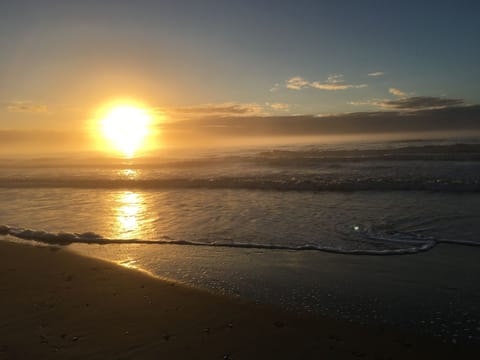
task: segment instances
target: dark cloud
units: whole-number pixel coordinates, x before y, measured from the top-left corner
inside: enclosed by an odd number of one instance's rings
[[[410,111],[392,111],[362,112],[324,116],[320,117],[311,115],[291,116],[262,116],[207,118],[188,121],[173,122],[165,125],[162,130],[167,137],[169,132],[179,134],[184,131],[190,133],[196,133],[200,135],[221,136],[277,136],[367,134],[413,132],[457,131],[472,130],[480,130],[480,105],[473,106],[459,106],[446,108]],[[458,102],[449,102],[454,105]]]
[[[451,107],[456,106],[464,105],[464,101],[460,99],[452,99],[437,97],[433,97],[419,96],[417,97],[412,97],[399,99],[395,100],[385,101],[381,103],[381,106],[401,110],[410,110],[433,109],[439,109]]]

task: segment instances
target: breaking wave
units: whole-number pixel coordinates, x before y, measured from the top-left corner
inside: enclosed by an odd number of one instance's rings
[[[206,247],[220,247],[275,250],[306,251],[318,251],[342,254],[357,255],[400,255],[413,254],[429,250],[438,244],[444,243],[468,246],[480,246],[480,242],[443,240],[412,233],[402,232],[374,233],[370,230],[361,230],[355,234],[360,235],[366,240],[376,243],[377,247],[373,249],[350,249],[312,244],[303,244],[298,246],[274,244],[246,243],[215,241],[192,241],[178,240],[165,236],[155,240],[133,239],[109,239],[93,232],[76,233],[60,232],[56,233],[39,230],[27,229],[5,225],[0,225],[0,235],[9,236],[19,239],[33,241],[51,245],[59,245],[63,246],[76,243],[102,245],[117,244],[169,245],[199,246]],[[396,248],[387,248],[388,243],[395,243]],[[385,248],[380,247],[383,242]]]

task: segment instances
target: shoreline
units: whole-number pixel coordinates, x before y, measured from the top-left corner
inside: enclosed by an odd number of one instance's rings
[[[447,342],[468,343],[480,345],[480,314],[478,306],[480,288],[475,276],[480,273],[477,252],[462,246],[442,244],[429,251],[407,256],[390,257],[345,255],[317,252],[302,252],[273,250],[265,251],[259,250],[179,246],[151,247],[123,245],[96,246],[90,245],[68,247],[73,251],[80,254],[146,270],[155,276],[172,280],[216,293],[231,295],[264,304],[271,304],[286,310],[323,316],[360,324],[385,326],[427,336],[433,336]]]
[[[66,358],[73,359],[152,359],[157,358],[180,359],[306,359],[312,356],[346,359],[370,358],[374,359],[467,358],[474,351],[480,353],[477,346],[446,344],[434,338],[405,334],[394,329],[357,325],[324,317],[288,312],[272,306],[255,304],[244,300],[212,293],[152,277],[142,272],[129,269],[101,260],[85,257],[63,249],[16,244],[1,241],[0,246],[0,325],[0,358],[8,360],[29,358],[44,359]]]

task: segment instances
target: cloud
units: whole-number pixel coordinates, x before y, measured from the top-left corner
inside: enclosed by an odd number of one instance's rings
[[[406,93],[396,88],[389,88],[389,93],[399,97],[406,97],[407,95]]]
[[[281,86],[279,83],[275,83],[270,89],[269,91],[272,92],[274,92],[278,91]]]
[[[374,99],[348,102],[349,105],[358,106],[374,106],[385,109],[391,109],[403,111],[429,110],[450,108],[465,105],[464,101],[460,99],[452,99],[441,97],[417,96],[419,97],[406,97],[394,100],[386,99]]]
[[[431,109],[423,109],[406,112],[398,110],[388,111],[371,111],[319,116],[312,115],[286,116],[273,115],[263,116],[201,118],[196,120],[169,123],[161,130],[166,133],[171,132],[179,136],[183,133],[190,135],[209,136],[223,138],[231,137],[288,136],[332,135],[351,134],[368,134],[445,131],[467,131],[471,130],[480,131],[480,123],[478,119],[480,115],[480,104],[471,106],[459,106]]]
[[[292,77],[292,78],[286,81],[286,87],[289,89],[295,90],[299,90],[310,86],[310,83],[306,80],[301,77],[297,76],[296,77]]]
[[[368,73],[368,76],[373,77],[379,77],[384,75],[384,72],[381,72],[380,71],[376,72]]]
[[[324,90],[334,91],[341,90],[345,90],[355,88],[364,88],[368,86],[365,84],[354,85],[348,84],[332,84],[328,83],[312,82],[310,86],[317,89]]]
[[[290,107],[288,104],[282,103],[267,103],[267,107],[268,106],[273,109],[276,110],[284,111],[288,111]]]
[[[287,80],[285,83],[286,88],[293,90],[300,90],[306,88],[312,88],[321,90],[334,91],[351,89],[358,88],[364,88],[368,86],[365,84],[344,84],[345,80],[343,79],[343,75],[339,74],[330,74],[324,82],[316,81],[311,82],[299,76],[293,77]]]
[[[47,106],[39,104],[36,104],[30,101],[12,101],[5,104],[6,111],[13,112],[38,113],[44,113],[48,111],[48,110]]]
[[[189,118],[194,117],[217,116],[236,116],[257,115],[263,113],[263,108],[261,105],[254,103],[238,103],[228,102],[230,103],[212,104],[206,104],[194,106],[171,108],[157,108],[156,112],[176,118],[183,117]]]
[[[341,74],[332,74],[330,75],[329,75],[326,82],[332,84],[342,83],[346,81],[343,80],[343,75]]]
[[[179,108],[175,109],[176,112],[191,113],[198,113],[217,114],[215,113],[224,114],[244,114],[254,112],[257,106],[256,104],[245,104],[227,103],[222,104],[210,104],[198,106],[191,107]]]
[[[179,107],[174,108],[160,107],[154,108],[154,113],[160,116],[165,120],[161,122],[180,120],[190,120],[206,118],[242,117],[251,116],[266,116],[280,112],[288,112],[290,109],[290,105],[285,103],[271,103],[267,102],[262,104],[256,103],[241,103],[227,102],[229,103],[211,104],[205,104],[193,106]]]
[[[383,107],[401,110],[414,110],[437,109],[441,109],[463,105],[464,105],[464,101],[460,99],[451,99],[447,98],[437,97],[417,96],[419,97],[401,98],[403,99],[385,101],[381,103],[382,108]]]
[[[378,99],[372,99],[370,100],[351,101],[348,102],[349,105],[358,106],[381,106],[381,104],[388,100]]]

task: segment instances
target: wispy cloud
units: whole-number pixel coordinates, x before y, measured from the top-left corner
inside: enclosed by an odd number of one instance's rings
[[[291,78],[286,81],[286,87],[289,89],[295,90],[299,90],[308,87],[310,87],[310,82],[302,78],[302,77],[297,76]]]
[[[258,104],[249,104],[227,103],[221,104],[208,104],[196,106],[192,106],[180,108],[173,109],[174,112],[180,113],[184,113],[191,114],[189,113],[202,114],[219,114],[238,115],[249,114],[253,113],[258,112],[259,108]]]
[[[314,82],[309,85],[313,88],[314,88],[322,90],[334,91],[351,89],[356,88],[364,88],[368,86],[365,84],[351,85],[353,84],[337,84],[331,83],[333,84],[327,83]]]
[[[352,101],[348,102],[349,105],[358,106],[372,106],[384,109],[388,109],[406,111],[431,110],[442,109],[466,105],[464,101],[460,99],[453,99],[438,97],[419,96],[417,97],[406,97],[394,100],[386,99],[374,99],[359,101]]]
[[[368,73],[368,76],[373,77],[380,77],[384,75],[384,72],[378,71],[379,72],[374,72]]]
[[[203,104],[194,106],[178,107],[173,108],[163,107],[158,107],[153,110],[157,115],[161,116],[166,120],[181,120],[205,118],[239,117],[254,116],[265,116],[281,112],[284,113],[290,111],[290,105],[289,104],[277,102],[278,103],[243,103],[227,102],[229,103],[211,104]]]
[[[244,103],[226,102],[228,103],[210,104],[204,104],[192,106],[178,107],[157,107],[153,110],[156,115],[163,118],[163,122],[167,122],[171,121],[207,118],[222,118],[229,117],[236,118],[241,117],[264,116],[268,116],[281,113],[287,113],[291,110],[289,104],[277,102],[273,103],[268,102],[262,103]]]
[[[4,104],[7,111],[12,112],[38,113],[44,113],[48,111],[48,110],[47,106],[41,104],[37,104],[33,102],[29,101],[11,101]]]
[[[341,74],[332,74],[330,75],[329,75],[326,81],[327,83],[334,84],[346,82],[343,79],[343,75]]]
[[[282,111],[288,111],[290,108],[289,104],[281,103],[267,103],[266,105],[275,110]]]
[[[275,83],[270,89],[269,91],[271,92],[275,92],[279,90],[281,86],[279,83]]]
[[[321,90],[334,91],[351,89],[360,88],[364,88],[368,86],[365,84],[346,84],[342,74],[332,74],[324,81],[315,81],[311,82],[299,76],[293,77],[287,80],[285,83],[286,88],[293,90],[300,90],[306,88],[312,88]]]
[[[442,109],[464,105],[464,101],[460,99],[453,99],[438,97],[419,96],[415,97],[404,98],[396,100],[384,101],[381,105],[383,107],[401,110],[421,110]]]
[[[389,88],[389,93],[399,97],[406,97],[407,95],[406,93],[396,88]]]
[[[350,101],[349,100],[348,104],[354,106],[381,106],[382,103],[387,100],[381,99],[371,99],[369,100]]]

